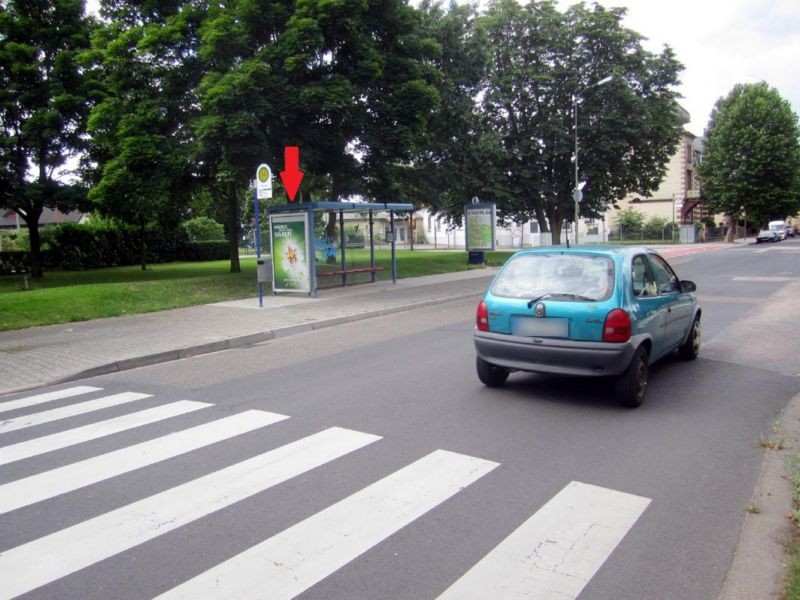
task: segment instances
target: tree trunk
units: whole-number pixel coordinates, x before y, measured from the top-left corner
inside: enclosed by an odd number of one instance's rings
[[[147,251],[146,230],[146,226],[144,218],[140,218],[139,226],[140,244],[140,260],[141,270],[146,272],[147,258]]]
[[[26,223],[28,228],[30,248],[29,263],[32,277],[39,279],[43,277],[43,268],[41,254],[41,245],[39,227],[39,220],[42,210],[29,210],[27,215],[18,212]]]
[[[228,233],[229,247],[230,269],[230,273],[241,273],[238,248],[239,234],[239,199],[235,182],[228,183]]]

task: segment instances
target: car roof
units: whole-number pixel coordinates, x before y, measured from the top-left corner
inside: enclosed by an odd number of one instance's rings
[[[643,253],[658,254],[656,250],[648,247],[642,246],[602,245],[604,246],[592,245],[579,245],[577,246],[543,246],[521,250],[517,252],[514,256],[526,254],[550,254],[554,253],[567,254],[586,254],[601,255],[611,257],[629,256]]]

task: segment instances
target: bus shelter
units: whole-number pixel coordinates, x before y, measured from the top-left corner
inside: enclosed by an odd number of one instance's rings
[[[272,294],[285,291],[307,293],[312,297],[317,297],[319,277],[340,277],[342,287],[358,273],[369,273],[371,282],[376,282],[378,272],[383,268],[376,265],[374,226],[376,213],[388,213],[389,217],[386,240],[391,250],[391,274],[393,283],[397,282],[397,273],[395,237],[395,215],[399,212],[413,212],[413,205],[409,203],[349,203],[325,201],[317,201],[308,203],[282,205],[268,207],[269,227],[272,261]],[[367,215],[369,250],[369,263],[362,265],[347,264],[348,251],[345,232],[345,213],[359,213]],[[329,241],[316,239],[316,219],[323,213],[335,213],[338,218],[338,244],[335,248]],[[325,244],[325,252],[338,251],[339,261],[334,269],[319,269],[316,257],[319,246]]]

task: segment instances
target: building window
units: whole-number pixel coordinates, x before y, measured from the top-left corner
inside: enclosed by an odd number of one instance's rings
[[[539,227],[538,221],[533,220],[535,221],[530,221],[529,229],[531,234],[537,234],[540,232]]]

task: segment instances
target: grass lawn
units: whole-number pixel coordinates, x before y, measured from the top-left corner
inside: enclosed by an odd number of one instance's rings
[[[22,291],[23,281],[20,276],[0,276],[0,331],[18,329],[40,325],[63,323],[161,310],[256,296],[256,265],[255,256],[241,259],[241,273],[229,273],[229,261],[193,263],[176,263],[153,265],[143,272],[139,266],[132,266],[82,271],[49,271],[41,281],[28,278],[28,291]],[[468,269],[466,251],[447,251],[403,250],[397,252],[398,278],[413,277]],[[348,266],[365,266],[369,264],[369,250],[349,250],[346,256]],[[380,279],[391,279],[391,258],[388,250],[376,251],[376,263],[384,268],[379,275]],[[501,265],[510,254],[506,252],[486,252],[487,264]],[[340,279],[336,277],[329,277],[328,285],[339,285]],[[340,265],[331,265],[336,270]]]

